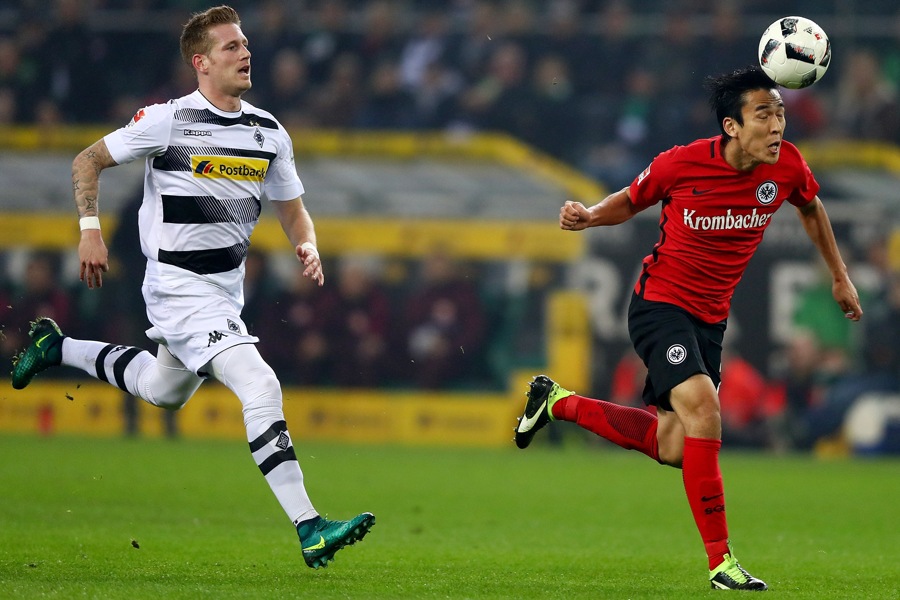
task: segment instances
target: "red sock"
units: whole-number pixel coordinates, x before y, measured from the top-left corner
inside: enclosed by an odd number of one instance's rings
[[[572,395],[557,401],[552,410],[554,418],[577,423],[581,427],[590,431],[626,449],[635,449],[659,462],[657,431],[658,420],[656,416],[642,409],[624,406],[600,400],[591,399],[576,395]]]
[[[718,457],[721,441],[713,439],[694,438],[685,436],[685,440],[682,467],[683,480],[686,493],[697,527],[705,546],[709,561],[710,571],[721,563],[723,555],[728,552],[727,542],[728,536],[723,482],[719,466]]]

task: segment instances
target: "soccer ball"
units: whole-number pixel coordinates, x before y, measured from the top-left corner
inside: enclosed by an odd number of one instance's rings
[[[758,50],[760,67],[776,83],[787,88],[798,89],[807,87],[820,80],[827,70],[831,59],[831,49],[829,39],[825,33],[816,23],[805,17],[792,16],[779,19],[767,27],[760,40]]]

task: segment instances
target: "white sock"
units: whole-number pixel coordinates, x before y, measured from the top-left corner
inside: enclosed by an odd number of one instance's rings
[[[143,397],[142,391],[145,386],[140,385],[139,381],[146,368],[157,361],[148,351],[133,347],[86,340],[79,340],[68,337],[63,339],[62,352],[62,364],[78,368],[98,379],[111,384],[135,396]]]
[[[244,344],[227,349],[215,357],[211,363],[213,376],[236,394],[242,403],[246,430],[252,456],[283,509],[295,526],[301,522],[317,515],[304,485],[303,474],[296,457],[283,414],[281,388],[273,370],[263,360],[255,346],[251,344]]]
[[[102,381],[107,382],[151,404],[170,409],[180,408],[189,399],[204,380],[192,372],[160,345],[157,358],[147,351],[132,347],[66,337],[63,341],[62,352],[62,364],[78,368]]]

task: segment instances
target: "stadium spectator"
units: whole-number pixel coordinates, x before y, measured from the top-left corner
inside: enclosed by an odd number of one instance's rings
[[[105,110],[110,103],[109,82],[103,67],[109,58],[109,47],[106,39],[90,29],[87,23],[89,9],[87,4],[78,0],[57,0],[55,4],[54,19],[47,33],[41,56],[40,70],[49,83],[50,96],[65,114],[67,122],[103,122],[107,117]],[[84,100],[90,97],[90,103]]]
[[[561,160],[570,161],[576,160],[581,149],[577,143],[573,143],[571,132],[582,130],[582,124],[579,109],[574,93],[574,87],[569,74],[569,65],[561,56],[549,55],[538,59],[534,72],[528,97],[530,108],[524,115],[525,119],[517,135],[525,141]]]
[[[718,391],[722,424],[722,443],[738,447],[764,448],[770,445],[768,404],[770,396],[769,383],[764,376],[732,347],[727,343],[722,352],[721,383]]]
[[[27,325],[38,316],[47,316],[69,327],[75,324],[76,305],[74,306],[70,295],[61,282],[60,265],[61,257],[56,251],[31,251],[26,255],[21,276],[13,279],[0,305],[0,322],[4,327],[0,336],[0,354],[7,365],[10,358],[28,342]]]
[[[821,350],[821,372],[829,374],[831,379],[837,379],[852,370],[859,345],[858,339],[862,328],[856,328],[840,312],[835,310],[832,295],[832,276],[829,267],[820,257],[814,257],[815,280],[798,294],[792,325],[814,334],[818,346]],[[865,289],[859,291],[861,301],[868,302],[868,294]],[[841,254],[849,259],[849,252],[844,247]]]
[[[897,96],[897,92],[881,74],[878,56],[873,51],[866,49],[859,49],[852,52],[846,60],[837,86],[835,103],[832,113],[832,120],[835,134],[842,137],[900,143],[900,101]]]
[[[414,100],[407,87],[402,84],[399,66],[393,62],[384,62],[376,66],[369,79],[367,90],[367,100],[361,109],[356,125],[364,129],[399,130],[410,129],[416,125],[416,118]]]
[[[419,18],[416,32],[407,41],[401,51],[399,66],[400,76],[402,84],[410,88],[415,88],[419,86],[428,66],[437,61],[442,61],[449,51],[450,45],[447,16],[444,10],[428,9]]]
[[[312,94],[307,79],[307,68],[302,54],[290,47],[284,47],[275,53],[271,62],[270,74],[271,85],[261,95],[276,114],[282,115],[281,120],[285,127],[292,128],[312,127],[316,124],[312,112]]]
[[[82,279],[89,289],[100,288],[110,263],[98,216],[99,181],[102,170],[139,159],[147,160],[143,204],[139,212],[141,245],[147,259],[143,292],[151,328],[146,335],[160,345],[156,356],[137,348],[64,336],[52,318],[38,318],[30,328],[31,341],[18,357],[12,373],[13,388],[22,390],[42,370],[63,364],[81,370],[157,406],[177,409],[185,404],[209,376],[221,382],[240,400],[251,454],[271,491],[296,529],[305,562],[311,569],[326,566],[338,550],[363,538],[374,523],[374,515],[365,512],[348,521],[330,521],[319,516],[308,495],[284,417],[281,386],[272,368],[263,360],[240,315],[243,302],[244,259],[265,197],[275,212],[305,276],[322,286],[324,279],[313,223],[302,201],[303,186],[296,172],[290,136],[272,116],[241,99],[251,85],[250,54],[237,12],[224,5],[193,14],[183,28],[180,40],[181,54],[197,73],[198,90],[187,96],[140,110],[129,125],[113,131],[78,154],[72,165],[72,185],[82,233],[78,249]],[[193,177],[205,160],[210,169],[219,164],[221,174],[240,174],[235,177]]]
[[[823,390],[822,401],[813,407],[809,415],[810,436],[816,440],[840,435],[847,414],[857,400],[869,393],[900,394],[900,352],[897,348],[897,341],[900,337],[900,272],[893,272],[886,275],[884,290],[867,301],[868,310],[861,348],[862,362],[856,369],[839,377],[829,379],[827,387]]]
[[[527,448],[536,431],[554,419],[573,422],[626,449],[635,449],[662,464],[681,468],[684,489],[707,555],[710,585],[715,589],[766,590],[766,584],[743,569],[735,558],[728,534],[723,483],[719,462],[723,428],[718,391],[723,341],[733,293],[761,240],[770,217],[786,202],[794,206],[804,229],[827,264],[832,277],[835,308],[856,322],[863,316],[857,292],[848,275],[823,204],[817,195],[819,186],[796,147],[784,140],[785,114],[779,91],[758,66],[708,79],[711,103],[721,135],[664,151],[629,185],[588,208],[576,201],[566,201],[560,211],[560,228],[575,231],[624,223],[643,210],[661,202],[660,240],[645,259],[629,306],[628,327],[632,343],[649,370],[643,401],[657,407],[657,417],[642,410],[579,396],[542,375],[531,381],[527,402],[515,435],[518,447]],[[727,217],[748,222],[734,226],[712,226]]]
[[[460,77],[468,85],[472,84],[478,80],[486,70],[489,58],[501,35],[501,30],[498,24],[498,8],[493,2],[486,0],[476,0],[464,17],[463,26],[451,36],[452,42],[447,56],[443,58],[443,64],[452,64]],[[433,60],[430,64],[435,64]]]
[[[460,99],[460,119],[475,130],[495,130],[514,135],[522,134],[533,121],[535,117],[528,95],[527,82],[527,59],[523,47],[514,42],[505,42],[497,48],[491,56],[488,73],[477,82],[462,93]]]
[[[360,62],[357,56],[348,52],[340,55],[334,59],[332,69],[326,82],[317,91],[313,96],[312,103],[312,110],[316,125],[323,128],[338,128],[347,129],[357,123],[365,101],[365,85]]]
[[[810,417],[814,409],[822,404],[824,399],[826,376],[820,371],[821,357],[822,353],[815,335],[810,332],[798,329],[793,332],[784,349],[783,356],[776,360],[769,406],[770,426],[772,433],[772,448],[778,451],[799,450],[808,450],[812,448],[818,435],[811,430]]]
[[[309,79],[315,85],[324,85],[331,77],[338,57],[346,53],[351,53],[354,46],[353,34],[349,30],[349,18],[348,9],[344,0],[322,0],[315,8],[314,22],[312,30],[305,37],[302,43],[302,51],[309,70]]]
[[[375,387],[385,385],[389,380],[392,359],[389,336],[393,327],[389,295],[381,282],[381,264],[375,257],[349,255],[342,258],[338,265],[337,283],[326,294],[322,304],[327,307],[329,320],[325,333],[334,354],[332,382],[336,385],[355,387]]]
[[[419,85],[411,90],[413,121],[417,129],[443,129],[451,125],[457,115],[457,96],[462,83],[460,77],[440,61],[434,61],[427,66]]]
[[[353,43],[353,52],[362,59],[363,73],[372,73],[375,67],[385,62],[398,62],[401,52],[404,38],[398,30],[398,25],[401,21],[397,5],[387,0],[373,0],[366,3],[362,10],[363,14],[362,18],[363,22],[362,30]]]
[[[318,285],[300,272],[291,278],[287,287],[276,291],[273,302],[279,311],[267,311],[261,320],[262,331],[270,341],[268,359],[286,383],[302,385],[321,385],[332,384],[331,375],[336,357],[327,335],[327,328],[332,318],[330,309]]]
[[[420,266],[421,272],[403,305],[402,319],[403,329],[401,346],[408,360],[401,366],[399,374],[402,380],[410,381],[425,389],[445,388],[458,383],[465,378],[468,369],[476,365],[483,357],[485,328],[484,309],[475,282],[465,275],[464,266],[440,248],[425,257]]]

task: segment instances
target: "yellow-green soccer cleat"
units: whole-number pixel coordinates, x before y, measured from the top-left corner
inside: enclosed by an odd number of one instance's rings
[[[31,325],[29,332],[31,340],[28,346],[13,359],[13,369],[11,373],[12,385],[14,389],[23,389],[29,384],[35,375],[50,367],[60,365],[62,357],[62,341],[65,337],[56,323],[48,317],[38,317]]]
[[[573,395],[571,391],[564,389],[545,375],[539,375],[530,382],[524,414],[520,417],[515,432],[515,442],[518,448],[523,449],[530,444],[536,432],[552,420],[552,407],[560,399]]]
[[[351,545],[363,539],[375,523],[375,516],[371,513],[365,512],[348,521],[331,521],[321,517],[316,517],[316,521],[311,525],[312,529],[305,537],[299,532],[302,526],[298,528],[304,560],[309,567],[316,569],[320,567],[327,567],[329,561],[333,560],[336,552],[346,546]]]
[[[728,544],[729,553],[724,555],[723,562],[709,573],[709,577],[712,589],[731,590],[767,591],[767,584],[763,581],[749,574],[738,562],[734,555],[730,542]]]

